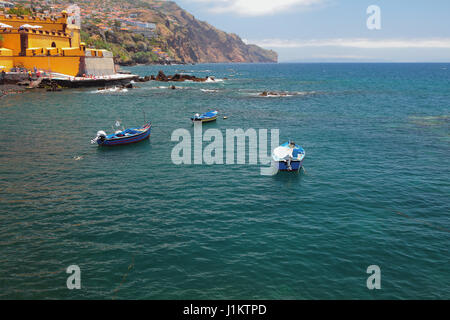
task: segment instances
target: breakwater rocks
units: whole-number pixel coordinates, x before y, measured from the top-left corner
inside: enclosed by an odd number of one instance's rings
[[[185,74],[181,74],[167,75],[162,71],[159,71],[158,75],[154,76],[154,75],[142,77],[140,77],[135,81],[140,82],[146,82],[152,80],[152,81],[167,82],[182,82],[186,81],[201,82],[205,82],[209,81],[213,82],[215,79],[214,77],[210,76],[203,78],[199,78],[195,76]]]
[[[261,93],[260,92],[259,96],[264,97],[282,97],[291,96],[291,94],[283,92],[275,92],[269,91],[265,91]]]

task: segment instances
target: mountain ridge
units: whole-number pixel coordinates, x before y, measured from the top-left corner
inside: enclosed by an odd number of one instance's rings
[[[191,14],[178,6],[175,2],[167,1],[166,5],[171,7],[171,13],[168,17],[172,19],[166,20],[165,24],[158,24],[159,31],[162,33],[169,31],[167,38],[168,43],[179,57],[186,62],[200,63],[209,62],[278,62],[278,57],[275,51],[263,49],[255,45],[249,45],[243,42],[239,36],[233,33],[227,33],[216,28],[207,22],[198,20]],[[160,30],[165,28],[166,30]]]
[[[93,21],[97,21],[97,25],[105,23],[92,18],[83,21],[82,29],[84,30],[83,39],[90,45],[111,50],[115,53],[117,63],[124,65],[140,63],[166,62],[151,52],[151,48],[157,47],[166,52],[170,60],[183,63],[274,63],[278,62],[278,56],[276,52],[245,43],[238,35],[220,30],[207,22],[196,19],[193,15],[180,7],[173,1],[147,0],[98,0],[100,6],[100,1],[105,7],[105,1],[110,4],[125,6],[128,13],[134,15],[136,20],[156,24],[156,39],[150,39],[126,32],[117,27],[115,29],[113,21],[107,21],[112,26],[109,31],[100,30]],[[70,3],[76,3],[82,7],[86,4],[86,0],[71,0]]]

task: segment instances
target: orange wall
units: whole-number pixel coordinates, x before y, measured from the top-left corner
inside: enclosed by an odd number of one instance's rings
[[[0,13],[0,22],[12,26],[16,29],[25,24],[36,25],[42,26],[42,30],[53,31],[51,30],[59,31],[63,31],[65,23],[67,25],[67,18],[59,17],[58,19],[52,20],[50,18],[44,19],[37,18],[27,17],[20,18],[14,15],[10,15],[10,18],[8,18],[4,15]]]
[[[66,31],[72,38],[72,45],[73,47],[77,47],[80,45],[81,41],[80,29],[78,27],[71,25],[69,25]]]
[[[44,35],[36,34],[28,34],[28,47],[31,48],[41,47],[45,48],[47,47],[51,47],[51,46],[54,41],[56,45],[56,47],[60,48],[65,47],[70,47],[70,43],[69,38]]]
[[[104,60],[99,58],[103,56],[103,51],[92,50],[86,51],[85,45],[80,45],[80,31],[79,27],[72,25],[67,25],[67,13],[63,12],[61,17],[53,20],[49,18],[45,19],[26,17],[22,18],[12,15],[8,17],[4,15],[0,14],[0,22],[10,25],[15,29],[0,30],[0,34],[4,38],[0,46],[13,51],[8,53],[6,49],[0,56],[0,65],[6,66],[8,70],[12,67],[22,67],[32,70],[36,67],[37,69],[74,76],[79,75],[80,69],[88,68],[92,74],[109,74],[114,73],[114,64],[111,52],[106,54],[107,58]],[[21,52],[21,33],[26,33],[28,37],[27,48],[31,48],[36,50],[27,50],[27,56],[19,56]],[[24,30],[19,33],[18,28],[25,24],[38,25],[44,28]],[[85,58],[86,54],[97,58],[88,58],[87,63]],[[53,41],[57,48],[51,48]]]
[[[36,48],[40,47],[44,48],[51,47],[53,42],[55,42],[57,48],[61,48],[66,47],[70,47],[70,38],[66,37],[56,36],[36,33],[27,33],[28,37],[28,44],[27,48]],[[3,47],[13,50],[14,55],[18,55],[21,51],[20,42],[20,33],[16,32],[10,32],[2,33],[0,32],[3,38]]]
[[[15,66],[22,66],[30,70],[34,70],[34,67],[47,71],[65,74],[67,75],[74,76],[78,75],[81,57],[67,57],[59,56],[39,57],[15,57],[14,62]]]
[[[13,55],[17,55],[21,52],[20,45],[20,35],[17,33],[11,33],[7,32],[9,33],[0,33],[2,35],[3,39],[3,45],[5,48],[13,50]]]
[[[0,56],[0,66],[2,66],[6,67],[5,71],[7,72],[8,71],[14,66],[13,64],[13,60],[11,58],[7,58]]]

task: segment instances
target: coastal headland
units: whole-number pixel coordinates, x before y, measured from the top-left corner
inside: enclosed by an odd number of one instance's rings
[[[37,0],[31,8],[18,5],[14,8],[0,10],[0,84],[2,92],[19,92],[3,85],[19,85],[28,89],[40,87],[55,89],[55,84],[60,88],[91,86],[126,85],[133,81],[141,82],[152,80],[166,82],[173,81],[177,82],[188,81],[201,82],[214,81],[214,77],[207,76],[203,78],[182,74],[167,76],[162,72],[155,76],[138,77],[134,75],[118,72],[118,65],[151,64],[185,64],[229,62],[277,62],[277,56],[275,52],[244,43],[237,35],[224,33],[205,22],[199,21],[173,2],[151,0],[131,2],[112,2],[113,7],[117,9],[117,13],[102,11],[104,1],[63,1],[53,5],[52,9],[57,15],[48,15],[45,10],[45,2]],[[100,10],[95,19],[91,18],[93,7]],[[105,19],[99,23],[99,16]]]

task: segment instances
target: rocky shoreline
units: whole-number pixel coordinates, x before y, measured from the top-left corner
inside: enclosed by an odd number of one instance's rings
[[[213,81],[216,79],[212,76],[209,76],[202,78],[185,74],[182,74],[166,75],[163,71],[159,71],[158,75],[152,75],[138,78],[137,81],[138,82],[156,81],[161,82],[182,82],[187,81],[200,82]]]
[[[25,91],[23,87],[16,84],[0,84],[0,99],[8,95],[22,93]]]
[[[0,97],[3,97],[7,95],[18,93],[24,93],[28,89],[45,89],[49,92],[61,91],[64,87],[54,81],[46,79],[37,78],[33,75],[30,79],[25,73],[22,77],[7,80],[6,82],[4,78],[0,84]],[[159,71],[157,75],[149,75],[142,77],[137,77],[134,82],[146,82],[150,81],[167,82],[182,82],[186,81],[199,82],[212,82],[216,81],[214,76],[201,77],[185,74],[181,74],[177,73],[173,75],[166,75],[163,71]],[[135,86],[131,83],[119,85],[119,88],[127,89],[131,89]],[[176,89],[176,86],[171,86],[171,89]],[[100,90],[106,89],[102,87],[98,89]]]

